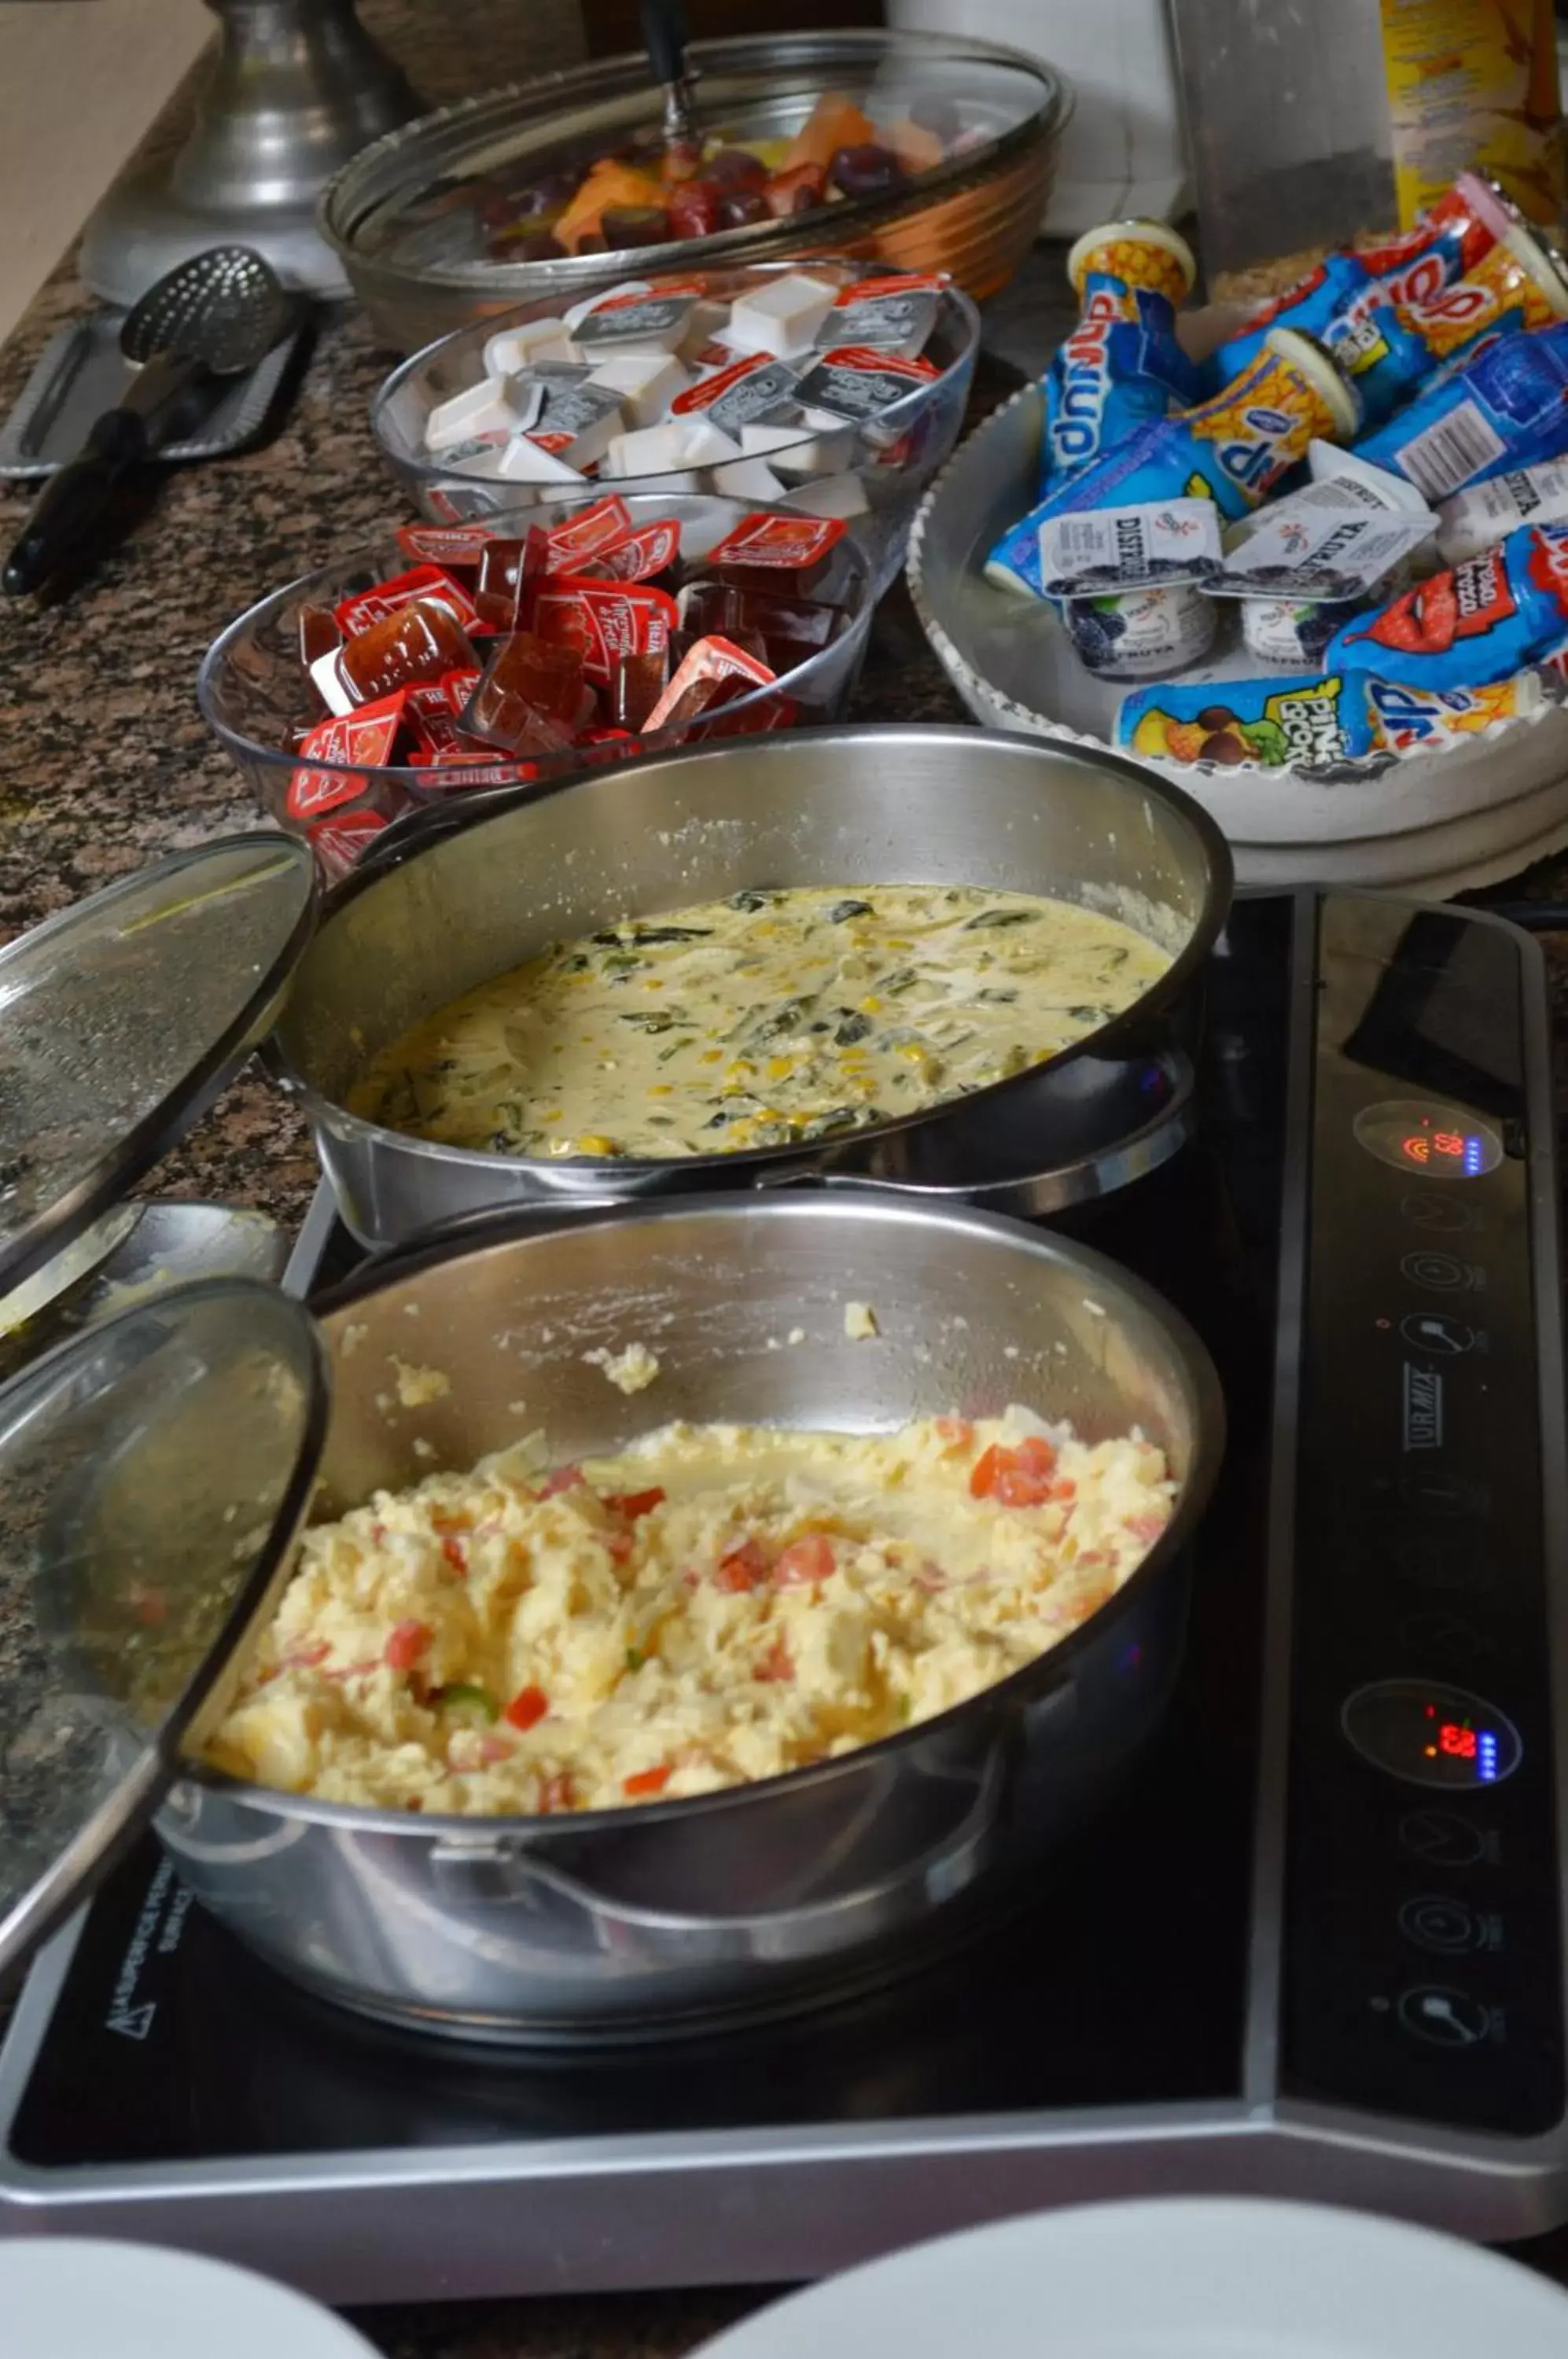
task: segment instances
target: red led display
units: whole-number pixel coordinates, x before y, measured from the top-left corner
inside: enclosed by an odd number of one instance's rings
[[[1476,1757],[1477,1739],[1474,1728],[1450,1722],[1442,1724],[1439,1734],[1439,1742],[1443,1753],[1450,1756],[1468,1760]]]
[[[1408,1160],[1421,1166],[1429,1166],[1434,1158],[1463,1160],[1465,1144],[1463,1135],[1445,1131],[1431,1135],[1414,1134],[1406,1136],[1401,1143],[1401,1151]]]

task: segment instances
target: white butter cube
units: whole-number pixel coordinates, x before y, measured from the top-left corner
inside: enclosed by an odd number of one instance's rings
[[[506,376],[518,374],[540,362],[569,362],[573,356],[568,330],[563,321],[554,318],[522,323],[494,332],[484,346],[484,365],[489,376]]]
[[[824,453],[822,440],[812,435],[809,424],[790,425],[747,423],[739,429],[743,451],[748,456],[766,459],[778,475],[796,480],[826,472],[820,463]]]
[[[684,431],[680,456],[683,463],[697,466],[712,466],[729,461],[742,461],[743,453],[740,443],[700,414],[681,421]]]
[[[676,397],[692,383],[691,374],[677,359],[662,352],[634,352],[605,357],[594,366],[586,383],[604,387],[615,394],[634,428],[646,428],[663,420]]]
[[[339,648],[331,648],[309,666],[310,675],[332,714],[342,718],[354,709],[354,700],[341,677],[338,669]]]
[[[435,453],[491,432],[511,433],[520,422],[508,377],[487,377],[434,407],[425,423],[425,443]]]
[[[812,440],[799,445],[793,452],[780,456],[776,462],[779,473],[798,477],[843,472],[850,467],[855,445],[855,429],[834,413],[808,406],[802,411],[803,425],[812,430]]]
[[[686,433],[686,420],[675,419],[620,434],[610,444],[601,465],[601,475],[619,477],[663,473],[681,464]]]
[[[562,457],[543,449],[527,434],[518,434],[496,453],[493,464],[470,471],[484,473],[504,481],[581,484],[586,480],[580,471]]]
[[[730,308],[726,303],[702,299],[696,301],[677,351],[680,358],[690,365],[697,363],[702,353],[713,342],[728,320]]]
[[[852,472],[812,479],[786,493],[782,505],[821,516],[851,518],[869,512],[869,506],[861,479]]]
[[[789,273],[757,289],[738,297],[733,305],[722,339],[737,353],[768,353],[783,358],[812,350],[818,330],[834,303],[839,290],[798,273]]]
[[[760,457],[743,458],[734,462],[718,466],[713,471],[714,488],[727,495],[765,504],[775,502],[782,498],[787,487]]]
[[[797,449],[810,430],[806,426],[792,426],[752,421],[742,424],[739,433],[743,451],[748,455],[769,457],[776,452]]]

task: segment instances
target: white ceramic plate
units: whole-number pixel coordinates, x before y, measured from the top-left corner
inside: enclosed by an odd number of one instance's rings
[[[0,2242],[0,2350],[19,2359],[377,2359],[371,2346],[330,2311],[293,2291],[227,2264],[153,2246],[109,2241],[52,2237]]]
[[[1568,2349],[1568,2295],[1520,2266],[1458,2240],[1362,2213],[1281,2202],[1175,2199],[1105,2204],[1032,2216],[926,2245],[830,2280],[754,2316],[704,2347],[698,2359],[1475,2359],[1482,2352],[1519,2359],[1562,2359]]]

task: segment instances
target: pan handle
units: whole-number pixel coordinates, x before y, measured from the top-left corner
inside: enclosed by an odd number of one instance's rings
[[[730,1916],[659,1908],[596,1888],[588,1874],[563,1869],[517,1836],[437,1840],[427,1857],[440,1896],[455,1903],[513,1903],[566,1912],[590,1928],[592,1947],[626,1960],[658,1960],[696,1964],[753,1960],[777,1963],[803,1962],[895,1933],[974,1885],[995,1857],[1011,1784],[1014,1746],[1005,1730],[991,1745],[969,1809],[941,1839],[857,1889]],[[883,1787],[872,1782],[863,1808],[812,1864],[813,1879],[831,1868],[833,1851],[846,1852],[863,1837],[886,1799]]]

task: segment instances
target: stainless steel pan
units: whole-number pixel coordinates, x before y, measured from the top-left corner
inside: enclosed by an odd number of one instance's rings
[[[1126,1148],[1116,1177],[1133,1176],[1155,1154],[1148,1134],[1179,1104],[1202,965],[1228,912],[1232,868],[1223,837],[1198,805],[1128,761],[970,728],[833,729],[736,741],[581,776],[428,839],[413,836],[396,864],[365,873],[330,910],[302,962],[268,1056],[277,1077],[303,1102],[347,1225],[366,1244],[395,1244],[474,1209],[826,1177],[973,1196],[1005,1182],[1007,1210],[1056,1210],[1065,1171],[1074,1192],[1103,1183],[1103,1154]],[[651,1161],[510,1157],[457,1149],[382,1130],[345,1112],[343,1101],[377,1050],[430,1011],[564,937],[752,886],[934,882],[1053,894],[1105,908],[1160,938],[1175,954],[1171,969],[1129,1009],[1051,1063],[942,1108],[810,1146]]]
[[[1163,1446],[1183,1487],[1174,1521],[1126,1587],[1057,1649],[957,1710],[834,1762],[702,1799],[564,1818],[446,1821],[314,1802],[193,1772],[174,1789],[158,1824],[182,1875],[211,1909],[286,1974],[353,2007],[460,2036],[517,2039],[621,2035],[770,2012],[870,1973],[884,1976],[985,1902],[1009,1862],[1050,1846],[1122,1778],[1161,1712],[1175,1667],[1185,1608],[1184,1553],[1220,1462],[1224,1410],[1204,1349],[1159,1297],[1096,1255],[1011,1221],[866,1195],[716,1195],[586,1212],[563,1227],[514,1212],[356,1280],[321,1308],[335,1382],[322,1513],[418,1479],[435,1462],[461,1467],[517,1436],[522,1399],[563,1458],[608,1451],[672,1417],[873,1430],[957,1408],[979,1413],[1018,1399],[1096,1437],[1138,1426]],[[655,1386],[628,1403],[583,1354],[646,1341],[662,1363]],[[419,1360],[450,1375],[451,1392],[415,1412],[391,1405],[391,1360],[407,1357],[414,1336]],[[881,1338],[846,1339],[845,1299],[873,1303]]]

